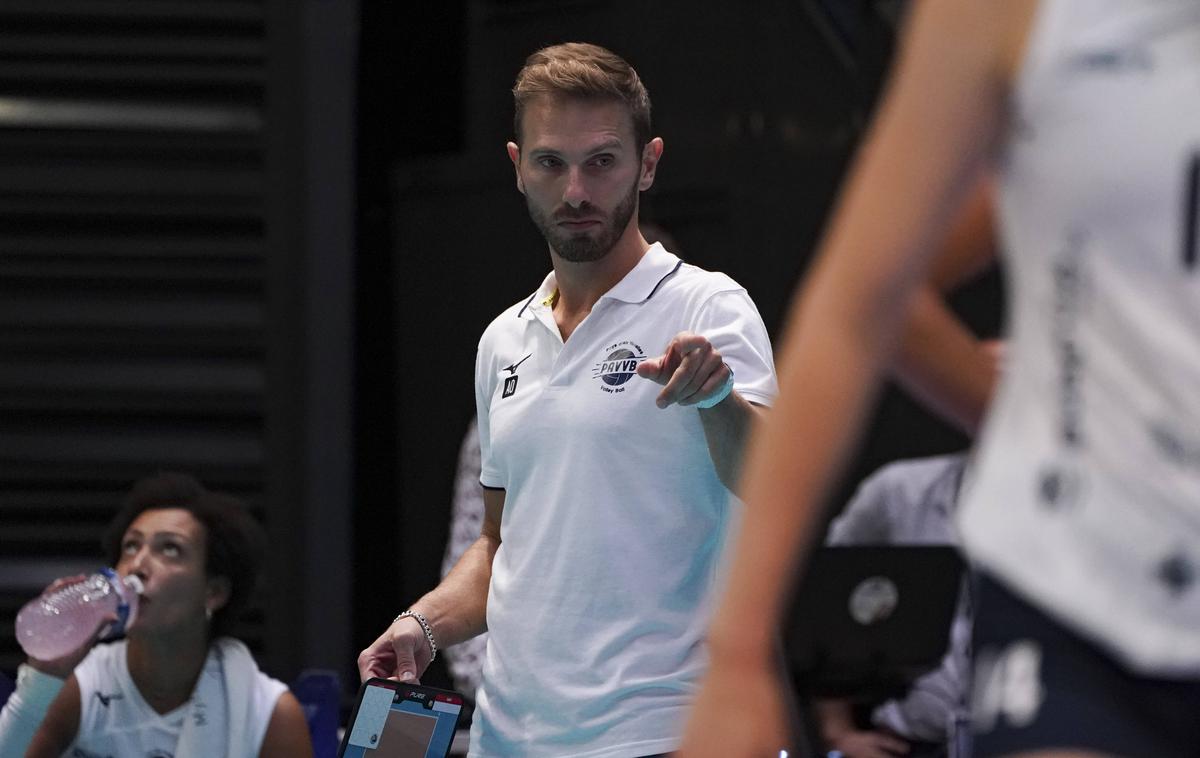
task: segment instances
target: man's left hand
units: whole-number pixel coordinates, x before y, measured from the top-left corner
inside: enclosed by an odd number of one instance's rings
[[[660,357],[645,360],[638,365],[636,374],[665,386],[656,399],[656,405],[660,408],[666,408],[674,402],[686,407],[709,399],[722,392],[731,375],[731,370],[724,362],[720,354],[704,336],[684,331],[675,336]]]

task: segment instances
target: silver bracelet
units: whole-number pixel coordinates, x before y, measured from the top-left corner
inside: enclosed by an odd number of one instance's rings
[[[407,617],[414,618],[420,625],[428,642],[431,649],[431,657],[429,663],[432,663],[436,659],[438,651],[438,647],[436,643],[430,626],[424,616],[420,613],[410,609],[401,613],[394,619],[393,623]]]

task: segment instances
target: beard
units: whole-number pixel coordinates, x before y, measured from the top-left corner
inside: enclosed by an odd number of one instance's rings
[[[639,192],[636,180],[628,192],[617,205],[611,214],[605,214],[594,206],[585,202],[578,210],[567,206],[552,214],[548,214],[538,207],[526,196],[530,217],[550,246],[563,259],[570,262],[592,262],[602,259],[611,251],[629,223],[637,204]],[[601,227],[594,234],[584,233],[571,233],[558,226],[557,222],[570,219],[600,217]]]

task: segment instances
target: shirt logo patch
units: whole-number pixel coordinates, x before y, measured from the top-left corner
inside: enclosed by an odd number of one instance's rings
[[[509,376],[505,378],[501,399],[507,398],[513,395],[516,390],[519,377],[516,372],[519,367],[532,356],[531,352],[519,360],[508,366],[501,368],[500,372],[508,372]]]
[[[98,691],[94,693],[103,706],[109,707],[112,700],[123,699],[123,694],[119,693],[114,693],[106,695]]]
[[[631,341],[625,340],[611,345],[604,349],[604,357],[593,366],[593,379],[600,379],[599,387],[602,391],[612,394],[623,392],[625,383],[636,374],[637,366],[647,357],[641,347]]]
[[[518,367],[526,360],[531,357],[532,353],[528,353],[525,357],[514,363],[501,369],[503,371],[508,371],[510,375],[515,375]]]
[[[519,377],[515,375],[505,378],[504,386],[501,399],[509,397],[515,393]]]

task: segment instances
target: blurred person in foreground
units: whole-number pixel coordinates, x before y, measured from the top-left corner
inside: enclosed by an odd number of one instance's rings
[[[817,698],[813,704],[823,743],[846,758],[886,758],[903,755],[913,758],[966,758],[956,751],[968,709],[971,621],[970,599],[965,580],[950,628],[949,649],[937,668],[917,678],[903,695],[880,702],[863,703],[853,698]],[[958,539],[952,522],[966,461],[965,453],[891,462],[865,479],[840,515],[830,524],[826,545],[944,545],[957,547]]]
[[[1200,5],[1191,0],[1140,2],[1076,0],[926,0],[914,8],[894,77],[787,330],[781,401],[751,446],[743,494],[748,504],[729,583],[709,635],[712,662],[685,734],[684,758],[776,755],[791,740],[774,642],[788,589],[814,537],[823,498],[850,450],[895,340],[896,325],[923,273],[928,242],[946,225],[955,196],[987,160],[998,154],[1000,226],[1010,268],[1010,331],[1003,379],[966,480],[957,520],[965,548],[981,571],[976,622],[973,712],[976,755],[1081,756],[1114,755],[1194,756],[1200,741],[1200,576],[1200,394],[1200,290],[1197,215],[1200,194]]]
[[[66,657],[52,661],[30,660],[18,671],[18,688],[0,713],[0,757],[57,758],[61,756],[208,756],[278,758],[305,758],[313,753],[302,708],[285,685],[261,673],[244,643],[224,635],[253,595],[265,540],[262,530],[236,498],[209,491],[189,475],[165,473],[137,481],[109,528],[103,544],[107,560],[120,576],[134,574],[144,582],[137,615],[123,640],[95,645],[100,628],[89,643]],[[55,582],[54,588],[83,578],[78,577]]]
[[[471,737],[472,756],[648,756],[673,750],[706,659],[703,644],[720,548],[732,514],[730,487],[738,477],[743,439],[751,420],[775,395],[775,377],[767,332],[747,291],[727,276],[684,263],[660,244],[650,245],[638,230],[639,197],[653,183],[664,143],[651,132],[649,96],[632,66],[605,48],[569,42],[530,55],[515,84],[515,140],[506,147],[532,219],[547,241],[553,270],[537,288],[491,322],[478,345],[476,387],[485,510],[481,535],[436,589],[423,596],[359,657],[360,674],[414,679],[424,671],[437,648],[489,632]]]

